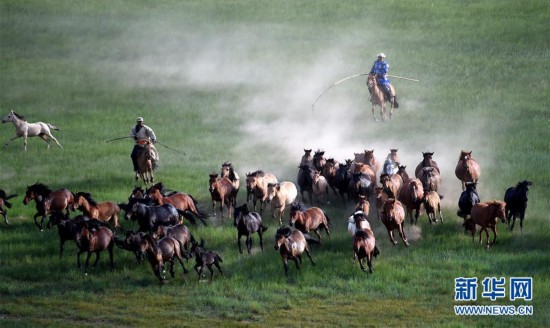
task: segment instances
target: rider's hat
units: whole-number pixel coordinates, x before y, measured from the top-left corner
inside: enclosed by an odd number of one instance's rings
[[[380,57],[385,58],[386,56],[384,53],[380,53],[376,55],[378,56],[376,57]]]
[[[145,121],[144,120],[142,117],[138,117],[136,121],[137,123]]]

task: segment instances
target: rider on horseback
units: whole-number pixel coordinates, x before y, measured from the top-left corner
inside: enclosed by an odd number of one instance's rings
[[[138,117],[136,121],[136,125],[132,129],[130,135],[135,139],[135,144],[131,154],[134,170],[136,177],[138,173],[138,169],[137,158],[139,153],[144,147],[145,143],[156,143],[156,137],[154,131],[148,126],[143,124],[144,121],[142,117]],[[157,168],[157,157],[153,161],[153,168]]]
[[[395,95],[392,95],[391,89],[391,85],[390,81],[386,76],[389,70],[389,64],[385,61],[385,57],[386,57],[384,53],[377,54],[377,59],[374,63],[369,74],[373,74],[376,75],[378,84],[385,95],[386,101],[391,101],[392,96],[394,99],[395,107],[398,107],[397,103],[397,99]],[[372,92],[369,87],[369,92],[373,93]]]

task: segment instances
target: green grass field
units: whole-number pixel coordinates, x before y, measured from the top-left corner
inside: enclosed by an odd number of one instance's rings
[[[41,139],[30,138],[27,153],[20,138],[0,150],[0,189],[18,194],[8,212],[12,226],[0,222],[0,323],[3,327],[74,326],[431,326],[544,327],[549,320],[550,276],[548,200],[550,196],[550,111],[548,107],[550,60],[550,4],[546,1],[241,1],[18,1],[0,0],[0,117],[14,110],[32,122],[45,121],[61,127],[54,133],[64,148],[54,145],[48,150]],[[209,227],[191,227],[193,234],[222,255],[225,278],[217,275],[212,283],[198,282],[195,271],[182,277],[181,270],[169,283],[160,285],[148,263],[137,264],[131,253],[115,248],[115,271],[109,271],[106,253],[87,277],[76,266],[76,245],[67,242],[65,256],[60,259],[56,229],[39,232],[33,222],[34,206],[21,203],[27,186],[39,181],[54,189],[89,192],[99,201],[124,202],[136,184],[131,173],[131,140],[104,141],[128,135],[138,115],[156,131],[159,142],[185,153],[185,157],[159,145],[161,164],[156,176],[166,187],[192,194],[205,211],[211,212],[208,174],[230,159],[240,175],[260,169],[274,173],[281,180],[295,181],[303,148],[324,149],[326,156],[342,161],[365,149],[374,149],[380,161],[395,147],[410,175],[426,151],[432,151],[441,169],[445,224],[430,226],[424,212],[417,226],[405,225],[411,246],[391,245],[384,226],[371,214],[371,221],[381,252],[370,276],[351,263],[352,247],[345,222],[352,205],[343,205],[335,198],[324,208],[332,219],[331,238],[313,250],[314,268],[306,258],[300,273],[291,262],[289,279],[272,242],[278,223],[265,213],[263,220],[269,227],[262,253],[255,235],[253,255],[239,255],[232,221],[211,218]],[[523,231],[509,231],[500,223],[497,244],[487,250],[464,235],[456,210],[461,188],[453,170],[462,149],[471,151],[483,169],[478,189],[482,200],[502,199],[506,189],[524,178],[533,182]],[[418,79],[419,83],[392,78],[401,106],[389,123],[374,123],[363,77],[350,79],[330,89],[312,108],[313,101],[331,84],[347,76],[368,72],[378,52],[386,52],[391,74]],[[480,296],[484,277],[533,277],[533,301],[502,299],[491,301]],[[454,305],[533,305],[533,316],[455,316]],[[477,302],[455,302],[455,279],[459,277],[477,277],[480,282]],[[4,143],[15,134],[11,123],[0,124],[0,142]],[[242,185],[238,203],[245,202],[245,189]],[[125,227],[136,228],[130,221],[121,221]]]

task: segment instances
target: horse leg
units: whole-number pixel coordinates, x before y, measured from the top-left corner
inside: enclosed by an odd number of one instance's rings
[[[397,245],[397,243],[394,238],[393,230],[388,229],[388,233],[390,238],[390,242],[391,241],[393,245]]]
[[[89,261],[92,253],[91,251],[87,251],[87,256],[85,266],[85,275],[87,275],[87,270],[89,265]],[[96,254],[96,259],[97,259],[97,255]],[[95,253],[97,254],[99,253]]]
[[[315,233],[318,237],[319,243],[321,243],[321,235],[319,229],[320,228],[318,228],[314,230]]]
[[[401,223],[398,228],[399,234],[403,241],[406,247],[410,246],[409,245],[409,244],[405,235],[403,227],[403,223]]]
[[[170,266],[170,273],[173,279],[175,277],[174,264],[174,260],[173,258],[169,260]]]
[[[109,244],[108,249],[110,260],[110,267],[111,271],[114,270],[113,252],[114,244],[114,240]]]
[[[497,237],[497,233],[496,226],[491,227],[492,230],[494,235],[493,241],[489,244],[491,245],[494,245],[496,241]],[[489,246],[490,245],[486,246],[489,247]]]
[[[55,137],[50,133],[48,133],[47,136],[56,143],[59,147],[63,149],[63,148]],[[50,141],[48,141],[48,146],[49,148]]]
[[[258,233],[260,246],[263,253],[263,232],[262,230],[263,228],[260,224],[260,226],[257,233]]]
[[[224,276],[223,272],[220,265],[219,266],[219,262],[216,260],[214,263],[214,264],[222,276]]]
[[[243,253],[241,245],[241,240],[242,234],[240,233],[238,233],[237,243],[239,248],[239,252],[242,254]]]
[[[439,203],[438,208],[439,215],[441,222],[442,224],[443,222],[442,212],[441,210],[441,206]]]
[[[522,232],[523,226],[524,214],[525,216],[524,210],[522,213],[521,211],[519,216],[520,222],[520,232]]]
[[[98,262],[99,262],[100,256],[100,251],[95,251],[96,257],[95,261],[92,267],[93,268],[95,268],[96,267]]]
[[[309,247],[306,246],[305,250],[306,254],[310,260],[313,266],[315,265],[315,263],[312,258],[310,252]],[[301,256],[300,259],[301,261]]]
[[[217,216],[216,211],[216,201],[214,200],[212,200],[212,214],[215,218],[216,214]]]
[[[80,258],[81,254],[85,252],[84,250],[79,250],[79,252],[77,254],[77,266],[80,270],[82,266],[81,265]]]
[[[378,121],[378,119],[376,117],[374,111],[375,113],[375,106],[373,102],[371,108],[373,118],[377,123]]]
[[[247,247],[247,251],[249,255],[251,253],[252,245],[252,239],[251,234],[250,232],[247,236],[246,241]]]

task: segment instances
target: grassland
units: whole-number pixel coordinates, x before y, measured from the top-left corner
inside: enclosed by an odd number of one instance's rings
[[[545,1],[421,1],[225,1],[0,1],[0,116],[12,109],[33,121],[47,121],[62,128],[54,132],[65,149],[47,149],[41,140],[32,138],[25,154],[21,138],[0,151],[0,188],[19,195],[9,213],[12,226],[0,225],[0,325],[5,326],[405,326],[546,326],[549,319],[550,277],[549,270],[550,111],[548,107],[550,59],[550,5]],[[381,222],[371,219],[382,254],[374,263],[375,274],[367,275],[351,264],[351,243],[347,235],[345,218],[351,209],[334,199],[326,209],[333,221],[331,239],[312,251],[317,264],[314,268],[306,260],[300,274],[292,267],[287,279],[278,254],[272,249],[272,237],[277,225],[267,214],[263,216],[269,227],[263,254],[256,245],[251,256],[238,254],[233,224],[214,219],[208,227],[192,228],[194,234],[223,255],[226,277],[216,276],[213,283],[197,283],[196,274],[179,275],[169,283],[160,286],[148,265],[138,265],[130,254],[115,249],[115,271],[109,272],[105,257],[88,277],[75,267],[74,245],[67,245],[66,257],[58,258],[58,234],[52,230],[40,233],[33,224],[34,207],[21,204],[26,186],[39,181],[55,188],[91,192],[97,200],[125,201],[134,186],[129,158],[131,143],[104,141],[127,135],[136,117],[143,115],[162,143],[186,153],[186,157],[161,147],[161,165],[156,177],[168,187],[194,194],[204,210],[210,211],[207,178],[224,161],[231,159],[240,175],[260,168],[274,173],[282,180],[295,180],[296,167],[304,148],[324,149],[327,155],[341,161],[364,149],[374,149],[381,160],[391,148],[397,148],[410,174],[421,158],[421,151],[431,151],[442,169],[445,224],[430,227],[424,214],[417,227],[406,226],[412,247],[391,246]],[[453,172],[460,149],[471,150],[483,167],[479,190],[483,200],[502,199],[505,189],[526,178],[533,182],[524,230],[511,233],[500,225],[498,244],[488,250],[470,242],[455,215],[460,186]],[[454,313],[454,278],[461,277],[534,277],[534,299],[530,302],[500,300],[493,302],[478,297],[476,304],[534,305],[533,317],[457,317]],[[393,79],[402,104],[391,123],[373,122],[363,80],[353,78],[329,90],[312,109],[311,104],[324,89],[343,77],[368,71],[377,52],[386,52],[392,74],[420,79],[420,84]],[[12,125],[0,125],[0,142],[13,136]]]

